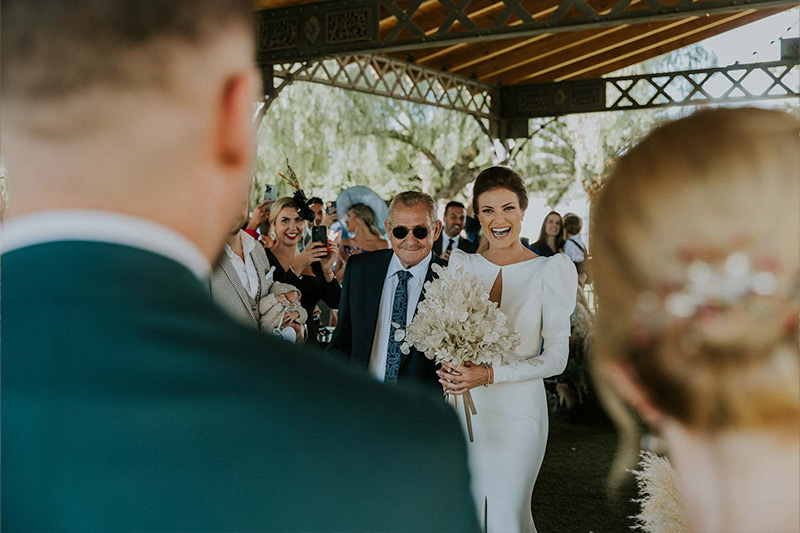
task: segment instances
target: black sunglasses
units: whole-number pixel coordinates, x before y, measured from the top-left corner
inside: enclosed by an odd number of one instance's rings
[[[410,230],[407,228],[402,226],[397,226],[392,229],[392,233],[395,238],[400,239],[404,239],[408,235],[409,231],[411,231],[416,239],[423,239],[427,237],[429,232],[429,228],[422,226],[417,226]]]

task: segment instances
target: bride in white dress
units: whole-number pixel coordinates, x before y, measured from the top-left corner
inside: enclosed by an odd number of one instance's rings
[[[544,456],[548,431],[548,409],[543,379],[563,373],[567,363],[570,316],[576,303],[577,273],[572,262],[563,253],[547,258],[538,256],[522,245],[519,236],[522,217],[527,206],[527,195],[520,175],[507,167],[491,167],[480,174],[475,182],[473,206],[490,246],[483,254],[468,254],[454,249],[449,262],[450,268],[462,266],[491,286],[490,299],[498,303],[521,340],[517,354],[523,361],[510,365],[483,366],[468,364],[457,367],[444,363],[438,375],[445,391],[459,395],[470,389],[478,414],[472,418],[474,440],[468,447],[474,494],[481,522],[486,521],[488,533],[536,532],[530,508],[532,492]]]

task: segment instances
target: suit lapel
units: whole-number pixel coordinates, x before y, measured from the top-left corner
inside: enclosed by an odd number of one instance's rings
[[[439,236],[436,240],[433,245],[433,250],[434,254],[440,255],[442,252],[443,243],[443,239],[442,232],[441,231]]]
[[[365,262],[361,266],[367,269],[366,276],[366,281],[360,288],[363,298],[359,299],[363,302],[363,320],[358,320],[361,325],[360,331],[353,331],[357,335],[370,335],[368,344],[369,348],[364,354],[365,358],[362,362],[365,366],[369,364],[372,344],[378,324],[378,318],[380,303],[387,272],[393,253],[390,249],[384,252],[376,253],[375,262]],[[359,279],[356,275],[351,280]],[[354,308],[351,313],[356,316]]]
[[[238,295],[241,299],[243,304],[248,311],[248,312],[254,320],[258,321],[258,318],[254,314],[249,302],[249,296],[243,286],[229,257],[224,253],[221,258],[220,263],[223,270],[231,282]]]
[[[264,297],[268,291],[267,285],[264,281],[270,267],[269,263],[263,248],[259,243],[251,252],[250,255],[253,261],[258,276],[260,281],[259,286],[260,290],[258,296],[259,299]]]

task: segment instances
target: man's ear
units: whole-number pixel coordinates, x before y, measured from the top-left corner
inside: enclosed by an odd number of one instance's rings
[[[241,176],[242,174],[249,175],[255,150],[255,128],[253,114],[253,104],[258,97],[258,92],[261,85],[261,79],[256,69],[236,72],[226,80],[218,100],[218,106],[216,136],[214,149],[216,162],[226,175]]]
[[[438,239],[442,229],[442,222],[439,220],[437,220],[434,227],[434,233],[433,237],[435,242]]]
[[[384,226],[386,230],[386,232],[387,238],[390,234],[390,226],[388,216],[384,221]]]
[[[612,386],[623,400],[631,406],[649,426],[658,426],[664,419],[663,413],[656,407],[647,393],[642,387],[634,370],[629,364],[617,361],[612,361],[604,364],[603,373],[606,379]]]

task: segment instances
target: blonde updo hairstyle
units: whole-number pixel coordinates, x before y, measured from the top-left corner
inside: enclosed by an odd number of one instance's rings
[[[281,197],[273,203],[270,208],[269,221],[269,225],[271,228],[275,228],[277,219],[281,211],[285,208],[290,208],[299,209],[296,203],[292,197]]]
[[[348,211],[352,211],[365,225],[371,234],[377,237],[382,237],[380,230],[377,225],[375,213],[370,207],[363,203],[355,203],[350,206]]]
[[[637,457],[639,424],[604,376],[612,360],[627,366],[650,402],[661,412],[693,431],[709,434],[734,429],[749,429],[796,424],[800,415],[800,353],[797,323],[797,286],[800,257],[800,126],[795,118],[783,112],[751,108],[706,110],[656,129],[617,163],[594,206],[592,232],[594,285],[598,301],[597,348],[592,364],[599,396],[621,431],[626,435],[617,467]],[[672,328],[655,328],[644,347],[637,341],[637,307],[646,295],[659,294],[670,281],[686,277],[687,264],[682,255],[688,249],[719,249],[733,254],[736,242],[748,242],[744,250],[751,260],[771,256],[779,266],[777,294],[762,298],[770,312],[739,314],[735,323],[723,313],[718,321],[728,326],[708,335],[698,318],[689,318],[688,332],[678,333]]]

